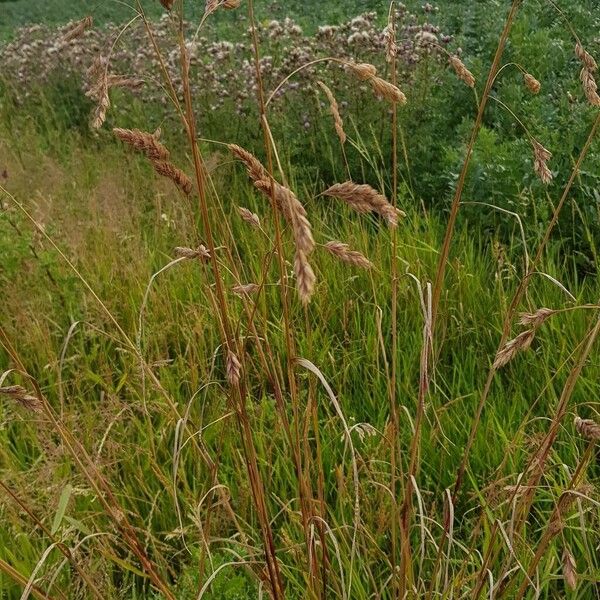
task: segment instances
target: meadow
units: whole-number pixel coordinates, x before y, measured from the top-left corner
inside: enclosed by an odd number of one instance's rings
[[[0,598],[335,599],[597,598],[600,594],[600,508],[599,298],[600,172],[598,71],[600,11],[593,1],[394,2],[157,1],[102,3],[0,1],[0,582]]]

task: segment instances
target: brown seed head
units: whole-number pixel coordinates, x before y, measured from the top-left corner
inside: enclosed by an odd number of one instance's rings
[[[245,165],[249,176],[253,182],[270,179],[269,175],[267,171],[256,157],[249,152],[237,145],[233,144],[229,144],[228,147],[232,154],[242,161]]]
[[[65,43],[69,42],[80,37],[87,29],[92,27],[93,23],[93,19],[91,16],[87,16],[76,23],[66,33],[62,38],[62,42]]]
[[[544,184],[549,183],[553,177],[552,173],[548,167],[547,162],[553,155],[536,140],[532,139],[532,144],[534,156],[534,170]]]
[[[350,63],[349,66],[356,76],[363,80],[367,80],[371,78],[376,76],[377,72],[376,67],[368,63]]]
[[[170,11],[172,9],[174,2],[174,0],[160,0],[160,2],[164,8],[165,8]]]
[[[255,293],[259,290],[259,285],[252,283],[246,284],[241,284],[234,286],[231,288],[234,293],[239,296],[247,296],[251,295]]]
[[[302,250],[297,249],[295,254],[294,265],[294,270],[296,278],[296,283],[298,294],[303,305],[307,306],[314,292],[316,277],[308,261],[306,254]]]
[[[42,403],[39,398],[28,393],[26,389],[19,385],[8,386],[0,387],[0,395],[6,395],[27,410],[35,412],[41,412],[42,408]]]
[[[597,92],[597,85],[594,77],[592,72],[588,68],[584,67],[580,73],[580,77],[585,94],[588,101],[592,106],[600,106],[600,97]]]
[[[120,140],[141,152],[149,159],[158,161],[163,160],[168,160],[170,155],[166,147],[159,142],[156,137],[152,134],[135,129],[130,129],[114,128],[113,132]]]
[[[576,429],[581,436],[587,439],[595,441],[600,441],[600,425],[591,419],[581,419],[580,417],[576,416],[574,420],[574,424]]]
[[[193,192],[193,185],[190,179],[184,172],[168,161],[160,160],[151,162],[155,171],[159,174],[171,180],[184,194],[189,195]]]
[[[524,73],[524,81],[525,85],[532,94],[538,94],[541,88],[541,83],[534,77],[528,73]]]
[[[405,105],[407,100],[405,94],[396,86],[378,77],[374,77],[369,80],[375,92],[388,101]]]
[[[365,269],[369,269],[373,267],[373,263],[361,253],[357,251],[350,250],[349,245],[339,241],[329,241],[324,246],[328,252],[343,262]]]
[[[193,259],[200,258],[203,262],[207,262],[210,258],[210,253],[204,245],[200,245],[198,248],[194,249],[186,247],[178,247],[174,248],[174,252],[176,257],[180,258]]]
[[[577,586],[577,578],[576,563],[574,557],[568,548],[565,546],[563,550],[562,557],[563,574],[565,582],[570,589],[575,590]]]
[[[253,213],[248,209],[244,207],[238,207],[238,212],[243,220],[251,225],[256,228],[260,228],[260,220],[257,214]]]
[[[226,374],[227,380],[229,384],[234,386],[238,384],[240,380],[241,374],[241,364],[236,354],[229,350],[228,350],[227,354],[226,363]]]
[[[593,57],[585,50],[579,42],[578,42],[575,47],[576,54],[579,59],[589,71],[594,72],[597,70],[597,64]]]
[[[398,51],[398,47],[396,41],[396,36],[394,28],[393,22],[390,18],[390,21],[383,31],[383,35],[386,52],[386,62],[391,63],[397,55]]]
[[[370,186],[366,184],[356,184],[348,180],[347,182],[335,184],[323,192],[323,195],[339,198],[360,213],[376,212],[386,220],[391,227],[396,227],[398,223],[398,216],[405,216],[403,212],[393,206],[385,197]]]
[[[509,341],[501,348],[497,354],[493,365],[494,369],[498,369],[504,366],[513,359],[518,352],[529,348],[535,336],[535,329],[531,329],[521,333],[515,338]]]
[[[542,324],[550,317],[558,311],[552,309],[546,308],[541,308],[533,313],[521,313],[519,323],[522,325],[529,326],[535,328],[539,327]]]
[[[346,141],[346,135],[343,126],[343,121],[340,114],[338,104],[334,96],[329,87],[319,80],[317,83],[325,93],[328,99],[330,106],[330,110],[334,120],[334,124],[336,131],[341,143],[344,144]]]
[[[469,87],[474,88],[475,84],[475,79],[472,73],[468,70],[464,64],[458,56],[454,55],[450,57],[450,64],[454,69],[458,77]]]

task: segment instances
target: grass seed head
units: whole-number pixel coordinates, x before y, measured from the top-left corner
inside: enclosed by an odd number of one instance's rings
[[[594,441],[600,441],[600,425],[591,419],[582,419],[577,415],[574,420],[574,424],[576,429],[581,436],[587,439]]]
[[[75,23],[72,28],[68,30],[62,39],[62,42],[65,43],[69,42],[78,38],[88,29],[92,27],[93,23],[93,18],[90,16],[86,16],[86,17]]]
[[[238,212],[242,219],[244,221],[248,223],[252,226],[256,228],[260,228],[260,219],[257,214],[254,213],[248,209],[244,207],[238,207]]]
[[[166,9],[170,11],[172,9],[174,2],[174,0],[160,0],[161,5]]]
[[[343,126],[343,121],[340,114],[338,104],[334,96],[329,87],[319,80],[318,84],[327,96],[330,106],[330,110],[334,120],[334,125],[339,139],[343,145],[346,141],[346,135]]]
[[[383,31],[383,36],[386,53],[386,60],[389,64],[395,59],[398,53],[398,47],[396,41],[396,36],[394,28],[392,18]]]
[[[474,88],[475,86],[475,79],[473,75],[466,67],[459,57],[455,55],[450,57],[450,64],[454,69],[458,77],[469,87]]]
[[[508,341],[498,352],[495,358],[493,366],[496,370],[504,366],[513,359],[518,352],[529,348],[535,336],[535,329],[530,329],[523,332],[513,339]]]
[[[533,139],[532,143],[534,158],[533,164],[535,173],[539,176],[540,180],[545,184],[549,183],[553,177],[552,173],[547,165],[547,161],[552,157],[552,153],[542,146],[537,140]]]
[[[198,258],[205,262],[210,259],[210,252],[204,245],[200,245],[198,248],[194,249],[186,247],[178,247],[174,248],[175,256],[179,258],[194,259]]]
[[[240,297],[245,296],[249,296],[255,293],[259,290],[259,285],[252,283],[246,284],[241,284],[234,286],[231,288],[233,292]]]
[[[406,104],[407,100],[405,94],[396,86],[379,77],[372,77],[370,82],[376,94],[391,102],[397,103],[402,105]]]
[[[180,169],[168,161],[162,160],[152,162],[155,171],[159,174],[171,180],[184,194],[189,195],[193,192],[193,184],[187,175]]]
[[[386,220],[390,227],[396,227],[398,223],[398,218],[405,215],[403,212],[393,206],[384,196],[367,184],[357,184],[351,181],[335,184],[323,192],[325,196],[336,197],[340,199],[360,213],[376,212]]]
[[[28,393],[26,389],[19,385],[8,386],[0,387],[0,395],[4,395],[7,396],[27,410],[34,412],[42,412],[42,404],[39,398]]]
[[[363,80],[368,80],[377,75],[377,71],[376,67],[371,64],[367,63],[350,63],[349,66],[356,76]]]
[[[234,386],[238,385],[241,377],[241,364],[236,354],[230,350],[228,350],[226,360],[226,376],[227,380],[230,385]]]
[[[542,324],[550,317],[558,312],[552,309],[546,308],[541,308],[532,313],[521,313],[519,323],[522,325],[537,328]]]
[[[597,69],[597,64],[594,58],[584,49],[582,45],[578,42],[575,47],[575,52],[580,61],[582,62],[586,69],[594,73]]]
[[[566,546],[563,548],[562,558],[563,576],[566,584],[571,590],[575,590],[577,586],[577,579],[576,562],[574,556]]]
[[[541,88],[541,83],[532,75],[528,73],[524,73],[524,81],[525,85],[530,92],[535,95],[538,94]]]
[[[296,283],[298,294],[303,305],[307,306],[314,292],[316,277],[308,261],[306,254],[301,250],[297,249],[295,254],[294,263],[294,271],[296,278]]]
[[[130,129],[114,128],[113,132],[120,140],[141,152],[148,158],[153,161],[164,161],[169,159],[170,154],[166,147],[160,143],[155,135],[141,131],[137,129]]]
[[[373,263],[361,253],[357,251],[350,250],[349,245],[339,241],[329,241],[324,246],[329,253],[341,261],[361,268],[368,269],[373,268]]]
[[[585,95],[590,105],[595,106],[600,106],[600,97],[597,91],[597,85],[595,79],[591,70],[584,66],[581,71],[580,76]]]

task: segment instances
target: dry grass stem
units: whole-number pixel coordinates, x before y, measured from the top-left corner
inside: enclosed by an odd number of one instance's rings
[[[340,114],[338,104],[334,96],[329,87],[319,80],[317,83],[325,93],[328,99],[330,106],[330,110],[334,120],[334,124],[336,131],[341,143],[344,144],[347,138],[343,126],[343,121]]]
[[[518,352],[529,348],[535,336],[535,329],[530,329],[520,334],[515,338],[508,341],[496,355],[493,365],[496,370],[504,366],[513,359]]]
[[[524,81],[525,85],[529,91],[533,94],[538,94],[541,88],[541,83],[532,75],[528,73],[524,73]]]
[[[576,429],[581,436],[587,439],[594,441],[600,441],[600,425],[591,419],[582,419],[577,415],[574,420],[574,424]]]
[[[349,245],[339,241],[329,241],[324,246],[329,253],[343,262],[365,269],[369,269],[373,267],[373,263],[361,253],[357,251],[350,250]]]
[[[339,198],[358,212],[363,213],[368,213],[374,211],[384,218],[391,227],[396,227],[398,223],[398,218],[405,216],[404,212],[394,207],[385,197],[370,186],[366,184],[358,184],[348,181],[347,182],[335,184],[323,192],[324,195]]]
[[[260,228],[260,219],[257,214],[254,213],[248,209],[244,207],[238,207],[238,212],[242,219],[244,221],[248,223],[252,226],[256,228]]]
[[[553,177],[552,173],[547,165],[547,161],[552,157],[552,154],[538,142],[534,139],[531,140],[534,156],[534,170],[544,184],[549,183]]]
[[[86,17],[75,23],[71,29],[64,35],[62,39],[63,43],[66,43],[78,38],[88,29],[92,27],[93,23],[93,18],[90,16],[86,16]]]
[[[473,75],[466,67],[459,57],[455,55],[450,57],[450,64],[454,69],[458,77],[469,87],[474,88],[476,83],[475,79]]]

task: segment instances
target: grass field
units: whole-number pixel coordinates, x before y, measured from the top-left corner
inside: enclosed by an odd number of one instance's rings
[[[598,598],[600,578],[597,442],[600,438],[598,236],[600,232],[598,105],[594,93],[597,11],[592,2],[512,4],[498,2],[409,4],[395,21],[398,50],[394,62],[386,62],[386,3],[258,3],[255,22],[250,3],[209,14],[199,42],[191,42],[195,27],[179,32],[178,2],[166,21],[159,2],[142,2],[149,13],[121,33],[118,25],[131,10],[120,4],[0,2],[0,37],[13,42],[0,49],[0,203],[0,598],[338,599]],[[65,43],[64,22],[92,13],[96,27]],[[306,29],[299,34],[292,24],[268,24],[289,15]],[[187,3],[195,26],[205,3]],[[377,18],[349,19],[372,7]],[[341,24],[334,33],[317,29],[324,23]],[[16,31],[25,24],[42,23],[43,29]],[[310,69],[305,62],[334,56]],[[279,94],[269,95],[296,69]]]

